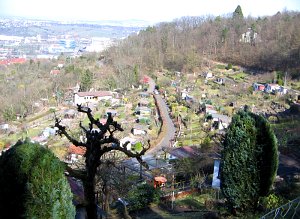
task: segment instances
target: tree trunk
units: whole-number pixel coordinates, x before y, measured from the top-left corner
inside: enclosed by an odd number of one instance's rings
[[[86,207],[86,211],[87,213],[88,219],[97,219],[97,209],[95,197],[95,180],[90,177],[83,183],[84,189],[85,199],[87,203]]]
[[[100,164],[100,158],[101,156],[99,148],[96,146],[92,145],[87,147],[86,156],[86,166],[87,176],[85,181],[83,184],[84,188],[85,200],[87,203],[86,208],[88,219],[97,219],[97,208],[95,194],[95,178],[97,169]]]

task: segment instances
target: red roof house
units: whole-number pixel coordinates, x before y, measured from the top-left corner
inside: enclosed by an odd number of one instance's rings
[[[0,60],[0,65],[4,65],[17,64],[22,64],[26,62],[26,59],[24,58],[12,58],[10,59]]]
[[[70,145],[68,151],[70,154],[74,154],[83,156],[85,154],[86,150],[84,147],[74,146],[76,145]]]
[[[50,73],[52,75],[56,75],[60,74],[60,70],[54,69],[55,70],[51,70]]]

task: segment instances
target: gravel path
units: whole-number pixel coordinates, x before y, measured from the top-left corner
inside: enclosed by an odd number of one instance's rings
[[[156,146],[152,148],[147,151],[147,154],[159,154],[163,152],[162,149],[164,147],[169,147],[170,145],[170,140],[174,139],[175,133],[176,130],[172,120],[171,119],[169,113],[168,108],[165,102],[165,101],[160,94],[156,94],[155,96],[157,101],[158,106],[160,107],[160,111],[163,122],[165,122],[167,128],[167,132],[165,136]],[[155,83],[153,79],[149,77],[149,87],[148,91],[152,93],[154,93],[153,92],[155,88]]]

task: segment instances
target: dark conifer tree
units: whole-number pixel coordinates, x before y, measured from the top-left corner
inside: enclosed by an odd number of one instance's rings
[[[260,116],[247,111],[240,111],[234,116],[225,136],[224,145],[224,149],[222,153],[221,170],[221,189],[229,205],[233,209],[244,210],[255,209],[258,203],[259,197],[268,195],[275,178],[278,166],[278,150],[276,138],[267,120]]]

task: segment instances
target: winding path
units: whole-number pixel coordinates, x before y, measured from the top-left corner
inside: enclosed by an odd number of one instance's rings
[[[169,147],[170,143],[170,141],[174,139],[175,133],[176,130],[172,120],[171,119],[168,110],[168,108],[165,102],[160,94],[155,94],[154,93],[157,104],[157,108],[159,109],[163,124],[164,125],[166,126],[166,133],[165,135],[159,143],[155,146],[148,150],[146,154],[158,154],[163,151],[162,150],[163,147]],[[149,77],[148,76],[149,80],[148,81],[149,87],[148,91],[153,94],[155,87],[155,83],[153,79]]]

